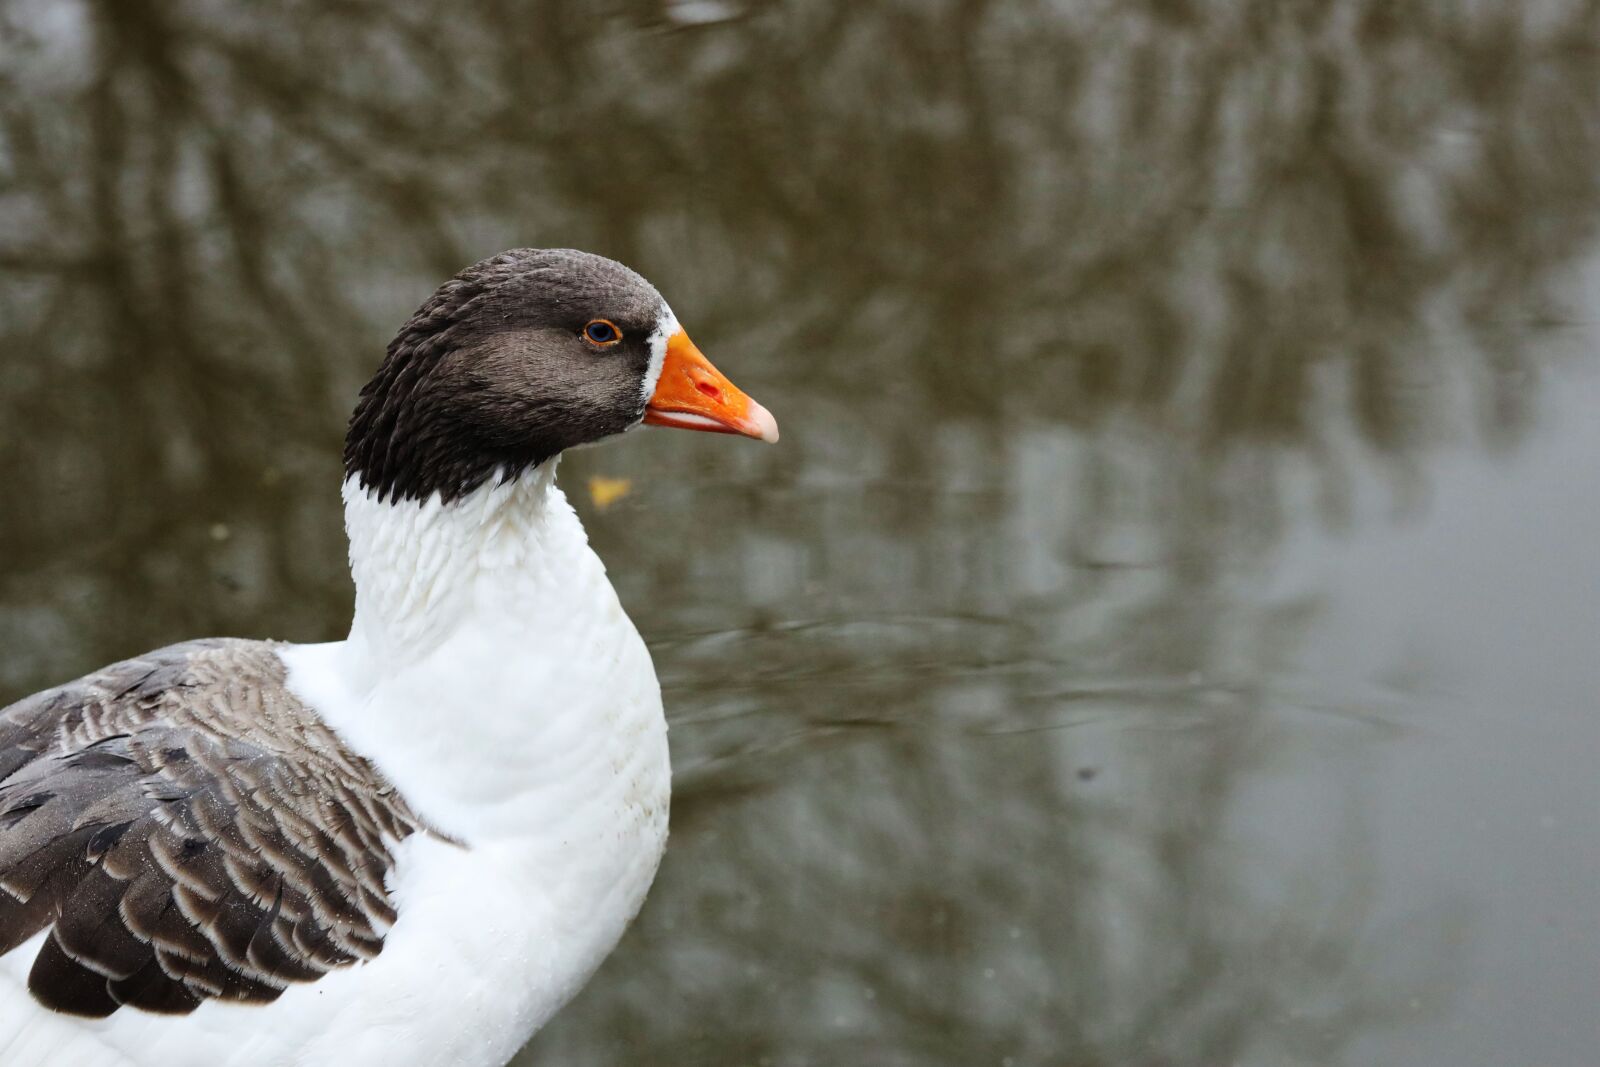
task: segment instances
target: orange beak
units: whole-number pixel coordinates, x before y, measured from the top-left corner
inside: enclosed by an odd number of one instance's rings
[[[780,437],[776,420],[768,410],[738,389],[709,362],[683,330],[679,329],[668,338],[662,368],[653,394],[646,407],[645,424],[741,435],[775,443]]]

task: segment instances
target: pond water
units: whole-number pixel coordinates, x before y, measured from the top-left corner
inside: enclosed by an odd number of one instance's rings
[[[351,606],[337,491],[342,420],[396,325],[444,276],[504,246],[573,244],[624,259],[656,282],[706,353],[781,420],[778,448],[654,431],[568,457],[561,475],[659,665],[677,769],[672,841],[656,889],[619,950],[517,1064],[896,1065],[1595,1067],[1600,1043],[1600,18],[1593,3],[951,0],[876,4],[639,0],[594,4],[16,3],[0,22],[0,703],[120,657],[191,636],[341,637]]]

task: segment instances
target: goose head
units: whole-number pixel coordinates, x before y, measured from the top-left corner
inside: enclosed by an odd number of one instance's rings
[[[614,260],[571,249],[514,249],[473,264],[440,287],[401,327],[375,376],[363,389],[350,422],[344,456],[346,476],[381,499],[457,499],[493,478],[511,479],[570,448],[596,443],[644,424],[739,435],[770,442],[778,440],[778,426],[770,412],[731,383],[695,346],[657,290],[641,276]]]

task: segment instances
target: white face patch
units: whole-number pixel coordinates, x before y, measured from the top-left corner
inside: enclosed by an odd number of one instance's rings
[[[647,405],[654,393],[663,367],[668,339],[680,329],[674,313],[669,306],[663,303],[659,315],[656,328],[647,339],[650,350],[650,359],[642,386],[643,399]]]

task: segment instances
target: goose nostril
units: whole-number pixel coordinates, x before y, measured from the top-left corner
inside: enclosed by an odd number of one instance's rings
[[[708,382],[700,381],[695,383],[698,390],[705,395],[720,402],[722,398],[721,390],[715,385]]]

